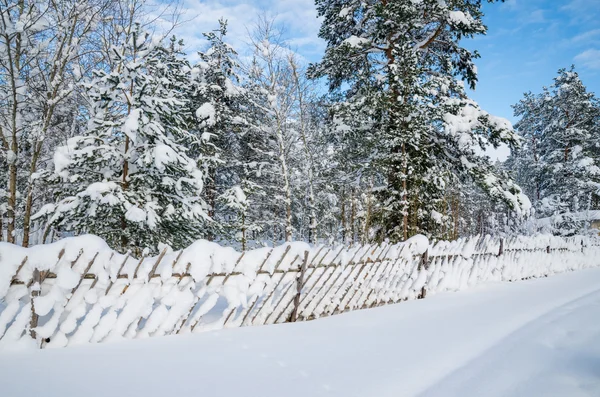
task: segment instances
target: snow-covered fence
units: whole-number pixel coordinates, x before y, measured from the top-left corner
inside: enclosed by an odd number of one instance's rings
[[[80,236],[28,249],[0,242],[0,349],[22,346],[60,347],[75,344],[194,332],[212,329],[307,320],[351,310],[366,308],[417,298],[443,291],[452,291],[491,281],[513,281],[600,265],[600,240],[581,237],[565,239],[551,236],[513,237],[505,241],[487,236],[431,244],[421,235],[403,243],[392,245],[387,243],[350,247],[312,247],[302,242],[241,252],[206,241],[198,241],[186,249],[174,252],[165,248],[158,256],[138,259],[112,251],[101,239],[93,236]]]

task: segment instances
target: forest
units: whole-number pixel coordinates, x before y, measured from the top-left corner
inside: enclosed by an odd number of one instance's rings
[[[80,234],[97,234],[119,252],[158,253],[165,245],[178,250],[201,238],[245,249],[287,241],[347,243],[399,242],[421,233],[432,240],[481,235],[531,235],[542,232],[563,236],[597,234],[591,214],[600,209],[600,100],[584,86],[574,66],[565,65],[548,84],[512,105],[517,124],[484,111],[467,93],[477,85],[477,51],[465,48],[463,40],[487,33],[480,0],[406,0],[371,2],[356,0],[315,0],[326,50],[319,62],[306,62],[285,39],[283,26],[266,13],[257,15],[248,33],[246,49],[228,45],[228,22],[223,19],[215,26],[202,27],[207,47],[192,51],[174,32],[183,21],[176,8],[157,9],[155,4],[141,0],[0,0],[0,239],[26,247]],[[492,161],[486,152],[505,144],[512,150],[506,162]]]

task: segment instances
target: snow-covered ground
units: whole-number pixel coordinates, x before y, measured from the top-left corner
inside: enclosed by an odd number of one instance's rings
[[[303,396],[357,396],[361,397],[410,396],[600,396],[600,269],[589,269],[541,279],[512,283],[499,283],[456,293],[444,293],[427,299],[355,312],[304,323],[230,329],[213,332],[49,350],[0,353],[0,395],[13,397],[34,395],[70,397],[113,396]]]

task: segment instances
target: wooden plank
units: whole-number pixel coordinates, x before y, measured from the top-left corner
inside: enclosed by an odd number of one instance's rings
[[[35,340],[37,335],[35,329],[37,327],[39,318],[38,314],[35,311],[35,298],[39,296],[41,291],[41,278],[40,271],[36,268],[34,270],[32,275],[31,286],[36,288],[31,291],[31,316],[30,320],[29,329],[30,337]]]
[[[259,299],[260,295],[256,294],[256,295],[253,299],[251,304],[244,310],[240,313],[241,316],[243,312],[244,313],[241,324],[242,326],[254,308]],[[257,272],[257,275],[262,274],[260,273],[262,269],[262,268],[270,256],[273,251],[272,249],[268,254],[264,261],[261,264]]]
[[[147,277],[148,282],[155,274],[157,268],[166,254],[167,248],[164,248],[163,250],[158,257],[150,272]]]
[[[293,311],[291,315],[290,322],[294,322],[297,320],[297,316],[298,312],[302,289],[304,285],[304,278],[306,270],[308,263],[308,258],[309,252],[305,251],[304,259],[301,271],[299,276],[297,280],[297,291],[296,295],[294,299],[294,307]]]
[[[266,307],[266,303],[272,298],[276,290],[286,277],[286,275],[291,273],[284,273],[275,286],[270,292],[266,299],[262,300],[262,304],[253,317],[250,323],[254,324],[255,319],[256,319],[262,310]],[[289,286],[285,291],[285,292],[281,294],[280,299],[273,307],[274,311],[285,296],[289,288]],[[266,324],[267,321],[273,313],[272,311],[266,318],[264,323]],[[300,257],[297,255],[292,262],[293,263]]]
[[[331,313],[332,315],[336,312],[350,292],[350,291],[358,279],[358,278],[366,268],[367,263],[364,263],[360,268],[358,273],[354,277],[347,290],[345,291],[340,300],[336,305],[336,306]],[[387,250],[382,249],[378,256],[373,263],[377,263],[381,258],[384,252],[387,254],[393,245],[388,245]],[[349,278],[351,274],[349,274],[342,284],[341,288],[335,293],[339,292]],[[356,287],[353,293],[356,293],[357,289]]]
[[[18,267],[15,274],[12,278],[11,281],[11,285],[13,285],[13,283],[17,281],[19,272],[20,272],[26,263],[28,259],[28,256],[25,256],[21,263]]]
[[[99,252],[97,252],[93,257],[86,267],[82,274],[78,283],[71,291],[71,297],[80,286],[84,278],[83,277],[89,271],[96,259],[99,254]],[[79,259],[79,256],[76,258]]]
[[[340,267],[341,269],[340,273],[326,291],[317,302],[317,303],[314,307],[314,309],[318,308],[323,301],[329,294],[338,281],[344,273],[344,270],[348,267],[354,267],[353,260],[361,249],[355,251],[353,256],[348,263],[346,267]],[[372,246],[373,245],[369,245],[362,256],[359,262],[366,256]],[[328,282],[331,277],[329,277],[326,281],[323,286],[315,295],[316,296],[326,287]],[[352,268],[349,274],[353,274],[354,268]],[[304,313],[301,313],[304,319],[310,316],[304,316]],[[334,270],[331,275],[336,272]]]
[[[335,255],[330,264],[330,266],[325,266],[322,272],[317,279],[313,284],[303,299],[299,302],[299,307],[302,307],[305,302],[310,299],[311,296],[315,296],[311,293],[317,288],[317,295],[327,283],[331,277],[332,277],[336,267],[334,262],[340,254],[344,249],[344,247],[342,247],[339,252]],[[322,287],[318,287],[319,283],[322,278],[326,273],[329,267],[333,267],[334,269],[329,275],[325,281]],[[321,263],[324,258],[324,256],[317,267],[320,267]],[[299,310],[298,313],[299,314],[303,311]],[[367,246],[370,247],[371,245]],[[315,270],[316,272],[316,267]]]
[[[309,276],[304,283],[304,285],[308,285],[308,283],[312,277],[317,271],[326,256],[331,250],[329,248],[325,253],[321,259],[318,264],[312,267],[313,270]],[[326,271],[326,268],[324,268],[323,272],[311,287],[307,295],[318,282]],[[290,301],[288,305],[284,308],[283,312],[287,311],[290,305],[294,303],[294,301]],[[344,248],[343,246],[338,253],[334,258],[334,261]],[[313,258],[313,262],[317,258],[321,250]],[[312,264],[312,260],[311,263],[307,265],[307,268],[310,268]],[[277,318],[275,322],[277,322]]]
[[[130,255],[130,252],[127,252],[123,261],[117,272],[115,279],[119,279],[120,272],[121,272],[125,265]],[[108,295],[109,292],[114,284],[114,280],[113,282],[111,278],[111,280],[107,288],[105,291],[104,295]]]

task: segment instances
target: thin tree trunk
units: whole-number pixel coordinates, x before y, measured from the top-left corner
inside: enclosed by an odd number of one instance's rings
[[[7,217],[7,241],[10,243],[15,243],[16,213],[17,199],[16,201],[17,191],[17,159],[19,151],[17,127],[18,103],[18,88],[16,85],[21,68],[20,64],[21,50],[21,33],[15,34],[15,48],[14,55],[11,48],[9,36],[5,35],[6,45],[6,49],[9,66],[9,76],[11,87],[12,100],[11,115],[11,137],[10,150],[13,154],[9,160],[9,187]],[[18,2],[19,11],[19,15],[23,16],[25,2],[22,0]]]
[[[241,243],[242,247],[242,251],[245,251],[247,242],[246,235],[245,215],[245,213],[242,213],[242,225],[241,229],[242,235]]]
[[[373,181],[373,177],[371,177],[370,182],[367,199],[367,207],[364,225],[363,234],[363,244],[367,244],[369,237],[370,224],[372,215],[372,199]]]
[[[277,137],[279,149],[279,159],[284,181],[285,207],[285,241],[289,243],[292,239],[292,211],[291,206],[292,200],[291,187],[289,179],[287,161],[285,154],[285,147],[280,117],[277,115]]]
[[[403,239],[406,241],[408,238],[408,216],[409,212],[408,199],[407,185],[408,169],[408,161],[407,159],[405,143],[403,143],[402,145],[403,165],[402,163],[403,173],[402,179],[403,197],[402,196],[403,204]]]
[[[341,212],[340,217],[341,215],[341,226],[342,242],[345,243],[346,241],[346,220],[345,199],[345,191],[343,188],[341,195]]]
[[[297,96],[300,115],[300,131],[308,164],[308,197],[309,219],[309,233],[308,237],[309,243],[314,244],[316,241],[316,234],[317,223],[315,206],[314,187],[314,163],[313,156],[309,147],[308,140],[306,134],[306,124],[304,110],[304,94],[301,85],[296,63],[292,56],[288,61],[292,69],[292,74],[294,79]]]
[[[460,212],[460,199],[458,195],[455,198],[455,207],[453,213],[454,211],[454,224],[453,239],[458,239],[458,231]]]
[[[43,140],[37,140],[34,145],[34,150],[30,164],[29,180],[24,211],[23,232],[23,247],[28,247],[29,243],[29,239],[31,216],[33,201],[34,180],[33,182],[30,177],[37,171],[37,165],[43,146]],[[49,78],[50,83],[54,84],[58,76],[63,76],[69,61],[68,56],[64,58],[64,53],[65,49],[70,50],[75,34],[76,27],[79,19],[78,14],[75,14],[70,21],[71,25],[68,35],[62,40],[54,56],[53,68]],[[46,136],[52,120],[56,106],[56,101],[60,93],[59,86],[57,83],[48,94],[48,100],[51,104],[44,113],[44,123],[40,133],[42,137]]]
[[[353,187],[351,190],[351,211],[350,228],[351,236],[350,234],[350,239],[351,243],[354,243],[356,234],[355,232],[356,214],[356,207],[355,190]]]

